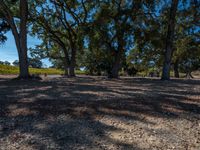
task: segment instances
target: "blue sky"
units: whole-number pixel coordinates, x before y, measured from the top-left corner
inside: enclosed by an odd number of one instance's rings
[[[13,62],[13,61],[18,59],[16,45],[15,47],[15,42],[13,36],[11,32],[8,32],[6,35],[8,39],[7,40],[3,45],[0,45],[0,60],[2,61],[6,61]]]
[[[3,45],[0,45],[0,61],[9,61],[11,63],[16,60],[18,60],[18,56],[16,47],[15,43],[14,38],[11,32],[8,32],[6,35],[8,39],[7,40]],[[27,43],[28,41],[27,45],[28,43],[28,48],[33,47],[34,49],[34,46],[41,43],[41,41],[35,37],[28,36],[28,40]],[[52,64],[47,60],[43,60],[43,64],[46,66],[50,66]]]

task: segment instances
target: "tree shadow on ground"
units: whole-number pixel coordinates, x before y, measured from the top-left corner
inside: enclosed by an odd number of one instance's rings
[[[200,111],[199,102],[200,90],[193,90],[190,88],[199,88],[200,81],[173,80],[172,82],[162,82],[158,80],[142,79],[134,78],[136,79],[129,78],[117,80],[112,80],[90,77],[78,77],[76,78],[62,78],[48,79],[41,81],[19,81],[4,79],[0,79],[0,145],[4,140],[8,140],[7,144],[11,143],[21,142],[26,148],[39,149],[118,149],[145,149],[138,146],[138,144],[133,142],[127,142],[123,140],[117,140],[110,135],[111,132],[122,132],[123,129],[115,126],[112,122],[106,122],[105,119],[109,118],[120,121],[126,124],[137,122],[144,124],[154,125],[155,123],[145,118],[148,117],[174,119],[180,118],[187,119],[191,115],[190,120],[200,119],[199,115]],[[191,86],[196,85],[195,87]]]

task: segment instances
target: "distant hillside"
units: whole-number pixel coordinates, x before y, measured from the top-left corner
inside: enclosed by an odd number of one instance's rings
[[[31,74],[46,74],[44,73],[51,74],[63,74],[63,71],[61,70],[51,68],[45,69],[29,68]],[[2,75],[7,74],[5,75],[19,74],[19,67],[4,65],[0,65],[0,73],[1,75],[4,74]]]
[[[36,68],[29,68],[30,74],[45,74],[45,73],[49,75],[59,75],[64,74],[64,71],[58,69],[52,68],[44,68],[40,69]],[[6,65],[1,65],[0,63],[0,75],[14,75],[19,74],[19,67],[12,66]],[[76,74],[85,74],[85,72],[84,71],[76,70]]]

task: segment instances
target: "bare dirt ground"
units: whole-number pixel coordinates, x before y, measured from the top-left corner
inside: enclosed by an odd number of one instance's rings
[[[13,150],[17,149],[24,150],[31,150],[39,149],[44,150],[48,149],[69,150],[111,150],[157,150],[168,150],[200,150],[200,80],[183,80],[161,81],[157,79],[124,78],[117,80],[111,80],[101,77],[94,77],[82,76],[73,78],[50,77],[40,81],[25,81],[11,80],[10,77],[0,77],[0,150]]]

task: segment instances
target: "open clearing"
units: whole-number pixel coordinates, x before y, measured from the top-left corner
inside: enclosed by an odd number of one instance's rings
[[[200,149],[200,80],[183,80],[161,81],[157,79],[128,78],[124,78],[117,80],[111,80],[101,77],[80,76],[75,78],[48,77],[41,81],[24,81],[12,80],[8,78],[0,78],[0,150],[8,150],[21,149],[25,150],[38,149],[48,149],[75,150],[79,149],[92,150],[108,149],[117,150],[130,149],[143,150],[157,149],[196,150]]]

